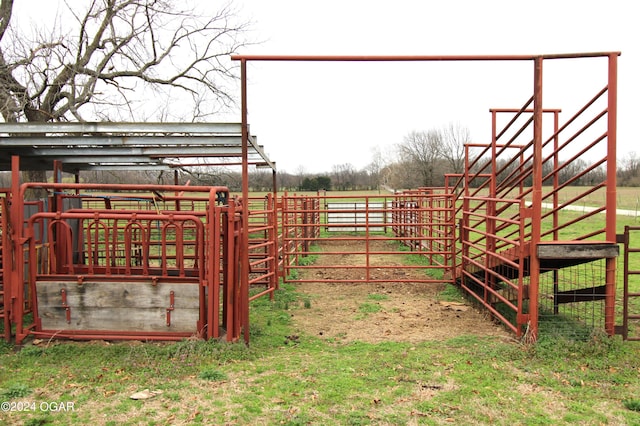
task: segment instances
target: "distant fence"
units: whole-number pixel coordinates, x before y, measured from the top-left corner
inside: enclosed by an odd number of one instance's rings
[[[370,232],[386,232],[386,224],[389,222],[391,210],[386,210],[391,207],[391,202],[331,202],[326,205],[327,226],[324,228],[329,232],[363,232],[367,230]]]

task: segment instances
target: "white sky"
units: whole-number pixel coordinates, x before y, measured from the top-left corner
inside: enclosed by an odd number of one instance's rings
[[[240,9],[240,18],[254,21],[252,38],[261,42],[238,53],[274,55],[506,55],[619,51],[618,134],[618,159],[633,151],[640,153],[636,124],[640,116],[640,27],[637,23],[636,2],[631,0],[543,0],[529,1],[505,0],[233,0],[233,5]],[[333,165],[349,163],[358,169],[364,168],[372,160],[372,149],[377,147],[384,153],[414,130],[427,131],[455,123],[470,130],[473,142],[488,142],[491,136],[489,108],[520,107],[533,93],[533,62],[422,62],[395,63],[249,62],[248,101],[251,130],[281,171],[317,173],[331,171]],[[562,108],[565,120],[606,84],[606,59],[544,61],[544,103],[546,108]],[[40,14],[50,14],[55,4],[44,0],[20,0],[19,5],[39,5]],[[229,120],[240,121],[239,115]]]
[[[640,116],[638,101],[640,94],[640,31],[633,1],[539,0],[534,2],[486,0],[443,1],[415,0],[334,0],[312,1],[290,0],[235,0],[234,4],[255,22],[255,38],[264,41],[239,53],[245,54],[338,55],[404,55],[533,54],[619,51],[618,138],[618,158],[633,150],[640,152],[635,124]],[[468,128],[475,142],[488,142],[491,135],[489,108],[519,107],[533,94],[533,62],[382,63],[250,62],[248,100],[251,130],[281,171],[329,172],[334,164],[352,163],[358,170],[371,162],[372,148],[377,146],[383,151],[400,142],[408,132],[442,128],[452,122]],[[582,59],[569,61],[544,61],[545,108],[563,108],[565,120],[606,84],[606,60]]]

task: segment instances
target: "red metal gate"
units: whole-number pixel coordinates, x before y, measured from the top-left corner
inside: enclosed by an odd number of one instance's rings
[[[161,340],[174,340],[194,335],[207,338],[226,336],[227,340],[236,340],[247,326],[242,322],[249,300],[242,300],[239,263],[243,207],[229,198],[227,188],[135,185],[22,184],[20,193],[33,186],[44,188],[54,195],[49,200],[50,211],[31,214],[24,227],[14,226],[10,245],[15,251],[15,259],[25,259],[25,263],[17,261],[11,267],[12,322],[16,328],[16,341],[20,342],[28,335],[47,337]],[[21,200],[14,199],[12,208],[19,213],[23,208]],[[25,316],[29,305],[33,306],[33,320],[27,321]]]
[[[305,196],[285,195],[282,199],[284,275],[286,282],[412,282],[433,283],[451,282],[451,270],[454,251],[454,197],[450,194],[438,194],[424,190],[389,196],[368,196],[360,197],[332,195]],[[402,261],[402,257],[415,254],[420,259],[412,265]],[[317,260],[311,263],[303,260],[309,256],[315,256]]]
[[[636,265],[640,264],[640,226],[625,226],[623,237],[624,251],[624,276],[622,302],[622,325],[619,330],[624,340],[636,341],[640,341],[640,270],[632,268],[632,265]]]

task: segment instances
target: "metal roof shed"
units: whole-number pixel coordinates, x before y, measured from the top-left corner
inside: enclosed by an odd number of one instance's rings
[[[215,165],[243,163],[269,167],[275,172],[275,163],[268,158],[255,136],[248,136],[246,158],[243,154],[242,127],[241,123],[120,123],[110,122],[50,123],[0,123],[0,170],[11,170],[11,157],[16,156],[20,157],[20,168],[24,170],[54,170],[54,161],[59,161],[63,171],[76,174],[83,170],[141,170],[145,169],[170,170],[194,164],[185,162],[185,159],[223,159],[228,162]],[[214,165],[204,161],[201,165]]]

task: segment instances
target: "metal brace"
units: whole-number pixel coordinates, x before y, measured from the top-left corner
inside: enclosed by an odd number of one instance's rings
[[[166,326],[170,328],[171,322],[171,313],[174,309],[175,301],[175,294],[173,290],[169,293],[170,303],[169,307],[166,310]]]
[[[62,288],[60,292],[61,294],[62,302],[62,306],[65,310],[65,314],[67,323],[70,324],[71,322],[71,318],[70,307],[67,303],[67,294],[66,289]]]

